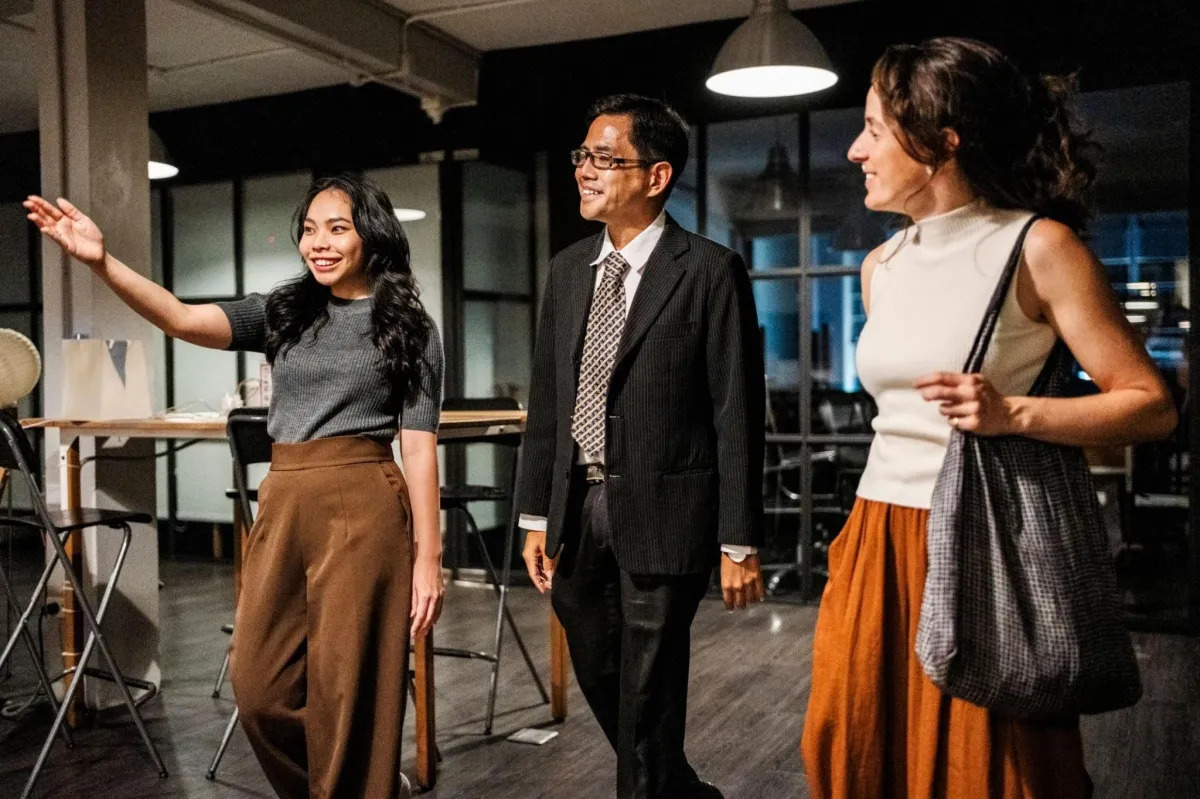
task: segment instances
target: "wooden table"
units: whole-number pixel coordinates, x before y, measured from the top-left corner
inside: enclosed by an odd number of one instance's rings
[[[21,421],[25,428],[54,428],[62,433],[62,455],[65,468],[64,508],[81,507],[80,457],[79,438],[84,437],[104,438],[109,437],[144,438],[169,440],[226,439],[225,419],[195,421],[144,419],[86,421],[51,419],[27,419]],[[414,642],[415,676],[415,719],[417,739],[416,771],[417,783],[426,790],[436,785],[436,729],[434,703],[433,631]],[[525,411],[446,411],[441,414],[438,438],[440,443],[452,443],[457,438],[510,434],[524,431]],[[565,638],[561,627],[551,610],[550,617],[552,717],[558,722],[566,718],[566,669],[568,661]],[[77,667],[84,638],[82,620],[75,612],[74,595],[65,590],[60,606],[64,669]],[[76,533],[68,537],[66,548],[78,573],[82,573],[82,549]],[[78,691],[74,707],[69,709],[68,723],[76,727],[80,722],[82,693]],[[240,543],[235,540],[235,556]]]

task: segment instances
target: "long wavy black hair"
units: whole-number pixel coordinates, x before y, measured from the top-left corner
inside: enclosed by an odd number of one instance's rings
[[[419,288],[412,273],[408,240],[385,192],[374,182],[359,175],[346,173],[315,180],[296,210],[293,221],[294,242],[299,246],[309,206],[317,195],[328,190],[341,191],[349,200],[353,225],[363,244],[363,265],[372,295],[372,342],[380,353],[387,376],[395,385],[405,387],[405,400],[411,400],[419,390],[426,346],[431,332],[432,323],[419,298]],[[311,328],[315,337],[327,321],[331,291],[316,280],[306,266],[304,272],[271,292],[266,303],[267,324],[266,355],[270,362],[283,355]]]
[[[899,143],[910,157],[935,169],[953,156],[972,189],[994,207],[1035,211],[1080,231],[1085,225],[1090,211],[1089,192],[1095,178],[1099,147],[1081,127],[1074,106],[1076,84],[1073,77],[1049,76],[1025,77],[1011,60],[993,46],[971,39],[942,36],[914,45],[890,45],[873,68],[872,81],[886,115],[896,122]],[[944,134],[948,128],[958,133],[959,147],[952,149]]]

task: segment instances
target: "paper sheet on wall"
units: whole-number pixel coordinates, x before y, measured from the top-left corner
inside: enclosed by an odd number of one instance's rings
[[[63,364],[62,401],[62,417],[75,420],[120,419],[138,419],[151,417],[151,393],[149,367],[143,342],[134,340],[69,339],[62,342]]]

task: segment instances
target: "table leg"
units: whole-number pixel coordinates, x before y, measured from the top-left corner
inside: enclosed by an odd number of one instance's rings
[[[437,760],[434,688],[433,630],[414,641],[415,679],[415,720],[417,744],[416,767],[416,781],[419,787],[426,790],[433,789],[437,780]]]
[[[568,708],[567,689],[567,666],[569,662],[569,655],[565,632],[552,607],[550,613],[551,681],[551,714],[553,719],[558,722],[565,720]]]
[[[64,679],[64,691],[77,676],[82,679],[80,672],[85,664],[80,663],[81,647],[84,639],[82,615],[76,611],[76,599],[68,581],[64,578],[60,607],[60,627],[64,670],[68,673]],[[65,470],[63,490],[64,509],[77,509],[81,507],[80,439],[76,437],[64,448]],[[76,530],[67,536],[64,546],[76,575],[83,575],[83,550],[80,531]],[[73,729],[80,727],[84,718],[83,691],[79,690],[75,694],[66,716],[66,724]]]

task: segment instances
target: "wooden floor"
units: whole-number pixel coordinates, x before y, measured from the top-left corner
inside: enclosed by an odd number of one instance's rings
[[[36,795],[114,799],[125,797],[268,797],[273,796],[239,730],[213,783],[203,777],[233,706],[228,687],[220,700],[209,696],[226,640],[218,627],[230,617],[231,569],[193,562],[162,564],[163,694],[145,708],[148,725],[170,769],[170,778],[159,780],[123,712],[101,720],[96,728],[79,734],[74,751],[56,744]],[[689,756],[700,773],[721,787],[728,799],[778,799],[808,796],[797,748],[808,690],[811,639],[816,607],[788,604],[764,604],[745,614],[728,614],[716,599],[705,600],[695,624],[688,741]],[[573,684],[570,695],[571,715],[554,740],[541,747],[506,742],[505,736],[521,727],[548,724],[548,715],[515,649],[506,650],[495,735],[481,736],[486,690],[485,664],[438,658],[436,695],[442,765],[435,799],[608,799],[614,795],[615,759]],[[1087,757],[1099,798],[1176,799],[1200,796],[1200,639],[1139,634],[1136,639],[1146,684],[1146,698],[1134,709],[1084,721]],[[16,720],[0,718],[0,797],[17,797],[49,723],[44,707]],[[490,591],[452,586],[437,636],[440,644],[483,648],[488,644],[492,606]],[[530,589],[515,589],[511,606],[543,675],[547,667],[546,602]],[[19,649],[14,677],[0,684],[0,697],[19,694],[34,686]],[[406,770],[411,774],[412,732],[410,711]]]

